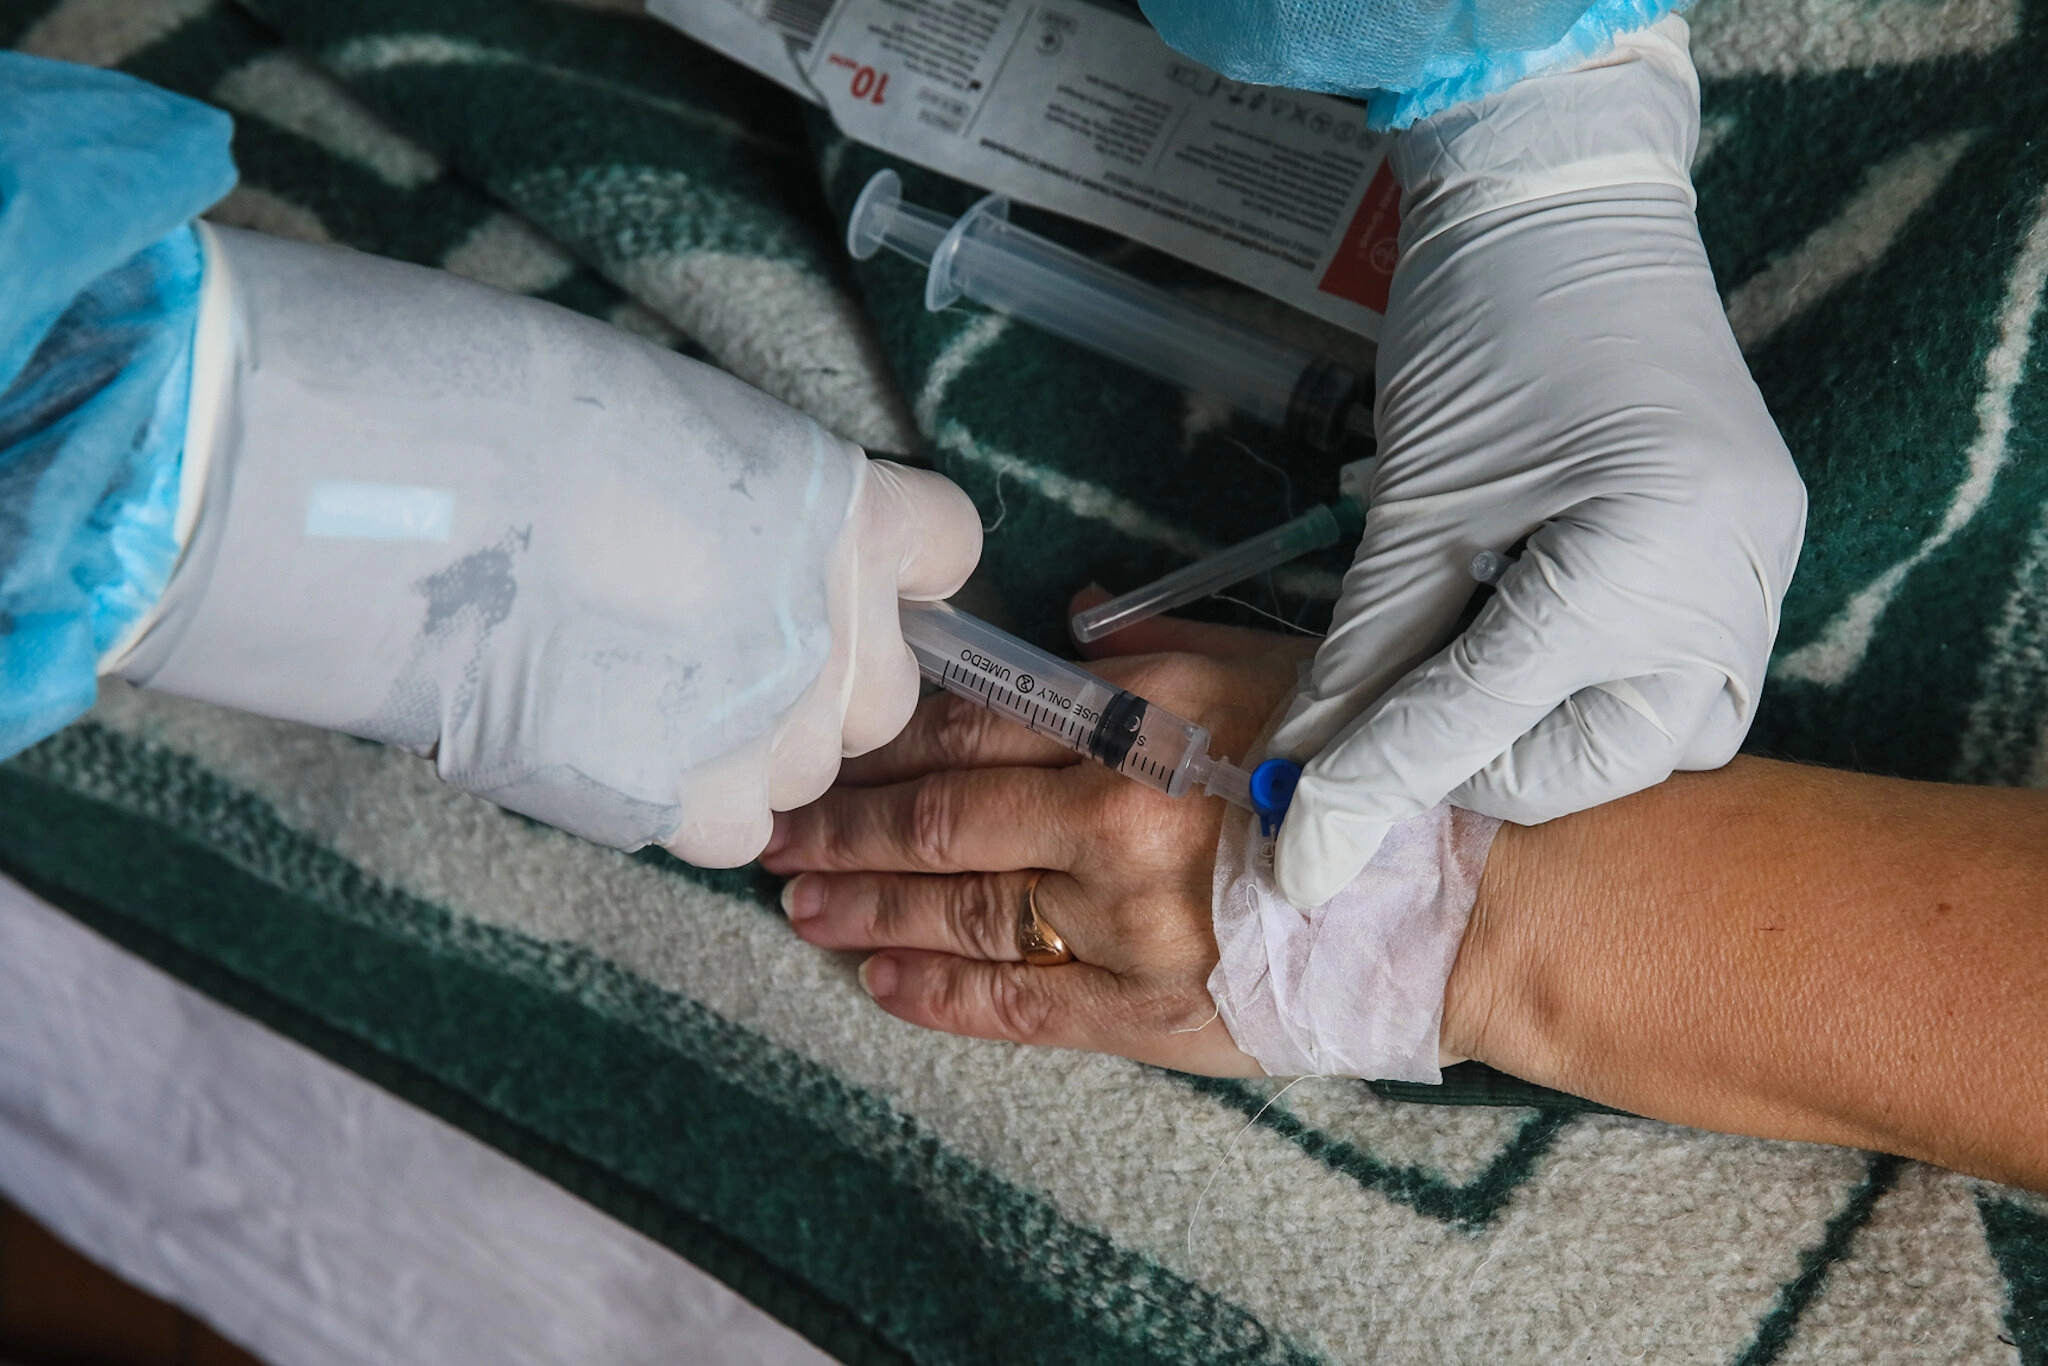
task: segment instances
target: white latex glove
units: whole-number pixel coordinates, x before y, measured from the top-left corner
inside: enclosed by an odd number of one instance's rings
[[[1442,801],[1515,822],[1536,823],[1627,795],[1683,769],[1714,769],[1733,757],[1750,724],[1803,533],[1805,490],[1727,326],[1694,218],[1689,172],[1698,132],[1698,88],[1680,19],[1620,39],[1611,58],[1450,110],[1398,137],[1391,156],[1404,189],[1402,247],[1378,355],[1377,425],[1382,453],[1362,542],[1307,688],[1277,733],[1273,750],[1309,761],[1275,848],[1278,885],[1300,907],[1322,905],[1362,869],[1389,825]],[[1475,588],[1468,566],[1479,549],[1505,550],[1525,536],[1529,545],[1474,624],[1446,647],[1447,636]]]
[[[869,460],[795,411],[719,372],[569,311],[417,267],[225,229],[210,229],[184,473],[192,524],[183,557],[152,621],[108,670],[150,688],[360,735],[432,756],[445,781],[588,838],[626,849],[657,841],[700,865],[738,865],[757,854],[771,833],[770,811],[806,804],[829,786],[841,759],[890,740],[913,712],[919,676],[898,630],[897,597],[942,598],[958,588],[979,557],[980,523],[967,497],[941,477]]]

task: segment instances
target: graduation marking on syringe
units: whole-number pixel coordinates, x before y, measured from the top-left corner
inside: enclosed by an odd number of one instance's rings
[[[1178,798],[1196,785],[1250,808],[1249,776],[1230,762],[1210,756],[1208,730],[944,603],[905,603],[900,612],[904,637],[925,676],[950,692],[1009,717],[1035,733],[1049,735],[1084,756],[1093,758],[1156,790]]]

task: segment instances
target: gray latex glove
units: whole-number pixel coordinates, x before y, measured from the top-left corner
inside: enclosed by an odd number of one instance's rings
[[[1276,734],[1274,749],[1309,761],[1276,844],[1275,878],[1295,906],[1320,906],[1358,875],[1391,825],[1445,801],[1517,823],[1536,823],[1630,794],[1683,769],[1718,768],[1735,754],[1752,720],[1804,528],[1805,490],[1726,323],[1695,219],[1689,169],[1699,126],[1698,88],[1680,18],[1619,38],[1610,56],[1447,111],[1399,135],[1390,156],[1404,188],[1402,246],[1378,357],[1380,453],[1363,540],[1306,689]],[[1474,586],[1469,570],[1477,550],[1503,551],[1526,536],[1528,548],[1471,628],[1445,643]]]

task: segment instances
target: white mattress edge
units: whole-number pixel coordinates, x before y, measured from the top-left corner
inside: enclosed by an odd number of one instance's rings
[[[695,1266],[486,1145],[170,977],[0,877],[0,1191],[63,1240],[149,1292],[183,1307],[274,1366],[339,1366],[343,1363],[666,1363],[670,1366],[831,1366],[831,1358]]]

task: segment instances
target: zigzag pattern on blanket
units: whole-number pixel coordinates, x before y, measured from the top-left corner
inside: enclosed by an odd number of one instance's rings
[[[186,0],[151,5],[89,6],[0,5],[0,24],[15,34],[15,45],[40,55],[117,66],[179,93],[220,104],[237,116],[233,151],[242,179],[237,189],[208,215],[215,221],[319,243],[339,242],[378,254],[454,271],[489,284],[549,300],[694,352],[672,327],[442,165],[438,158],[389,126],[236,7]]]
[[[411,1097],[474,1129],[477,1104],[521,1141],[485,1134],[543,1170],[678,1245],[841,1355],[857,1356],[846,1317],[918,1360],[1167,1361],[1428,1359],[1446,1341],[1523,1360],[1591,1350],[1699,1359],[1912,1346],[1942,1360],[2004,1360],[2000,1266],[2044,1231],[2018,1199],[1943,1173],[1833,1150],[1691,1134],[1638,1120],[1391,1105],[1352,1083],[1305,1083],[1279,1102],[1280,1122],[1245,1129],[1241,1099],[1112,1059],[1016,1050],[913,1031],[873,1012],[842,961],[807,951],[755,899],[707,889],[690,870],[607,853],[447,791],[416,760],[346,739],[112,689],[94,719],[25,756],[0,781],[0,860],[84,899],[78,910],[115,935],[136,924],[438,1084]],[[711,1226],[810,1291],[810,1299],[683,1236],[677,1217]],[[1994,1249],[1979,1204],[2021,1229]]]
[[[2048,1208],[2036,1199],[1887,1158],[1698,1134],[1614,1116],[1397,1105],[1352,1082],[1212,1086],[1108,1059],[1022,1051],[915,1032],[873,1012],[844,963],[788,936],[763,879],[602,852],[447,791],[402,754],[112,688],[92,719],[0,771],[0,860],[125,943],[462,1125],[691,1256],[849,1362],[1654,1359],[2048,1362]],[[219,0],[0,0],[0,40],[123,68],[236,110],[244,183],[220,217],[453,268],[684,343],[870,442],[906,450],[919,431],[991,520],[988,576],[1020,629],[1057,640],[1065,595],[1089,574],[1120,588],[1331,494],[1334,464],[1184,396],[977,313],[924,314],[899,263],[842,266],[825,201],[841,208],[878,160],[759,82],[637,19],[530,0],[261,0],[267,27]],[[2044,354],[2038,339],[2048,155],[2041,0],[1705,0],[1696,15],[1709,118],[1698,171],[1707,239],[1750,358],[1814,490],[1814,522],[1758,744],[1895,771],[2015,782],[2048,770],[2038,738],[2048,705]],[[1043,220],[1037,223],[1152,277],[1369,363],[1364,347],[1177,263]],[[1343,563],[1334,555],[1249,589],[1253,606],[1316,625]],[[963,208],[972,190],[914,174],[916,197]],[[1052,553],[1078,581],[1042,574]]]
[[[912,445],[911,433],[816,209],[815,183],[794,104],[778,90],[665,30],[610,15],[462,0],[426,10],[408,3],[331,5],[271,0],[254,7],[289,39],[477,181],[702,345],[723,367],[806,410],[849,439],[895,451]]]

